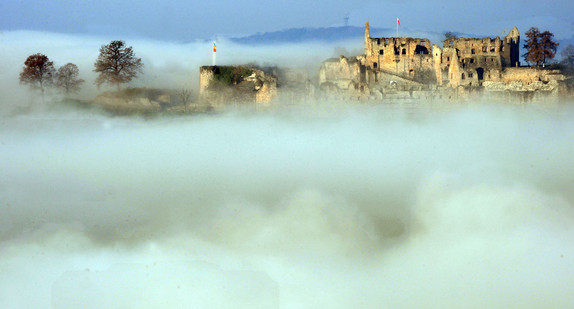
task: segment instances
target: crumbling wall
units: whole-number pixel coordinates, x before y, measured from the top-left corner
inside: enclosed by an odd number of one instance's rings
[[[433,45],[433,52],[432,50],[433,56],[434,69],[435,73],[438,86],[443,84],[443,71],[441,67],[442,51],[442,50],[438,45],[434,44]]]
[[[446,53],[450,54],[450,64],[448,67],[448,71],[449,85],[452,87],[456,87],[460,85],[461,77],[461,75],[459,61],[456,51],[455,53],[453,48],[446,49],[445,47],[445,55]]]
[[[442,71],[449,70],[449,84],[454,87],[459,86],[478,86],[485,81],[497,81],[500,77],[499,73],[502,69],[502,58],[498,52],[490,52],[488,48],[480,49],[480,53],[473,48],[479,47],[478,43],[482,42],[490,46],[487,44],[491,39],[487,38],[485,39],[463,39],[451,40],[456,44],[450,44],[443,49],[440,66]],[[453,70],[449,69],[454,65],[458,66]],[[451,46],[458,46],[461,50]]]
[[[536,68],[524,67],[520,67],[518,68],[508,68],[503,71],[501,81],[507,83],[514,81],[518,81],[524,84],[528,84],[539,81],[544,82],[548,82],[552,80],[561,81],[565,80],[565,76],[561,74],[560,70],[549,70]]]
[[[361,83],[361,64],[355,57],[347,58],[341,55],[339,59],[329,59],[323,62],[319,72],[319,85],[329,82],[342,89],[347,89]]]
[[[496,58],[500,57],[501,67],[515,67],[519,66],[519,46],[520,38],[518,30],[515,26],[503,40],[500,37],[492,38],[487,37],[483,38],[452,38],[448,39],[443,42],[443,47],[450,47],[457,51],[457,55],[460,59],[471,58],[476,58],[480,59],[483,57],[492,58]]]
[[[361,60],[356,57],[352,57],[348,58],[341,55],[338,59],[328,59],[322,63],[319,73],[319,88],[323,97],[328,97],[332,96],[333,99],[361,99],[369,96],[369,88],[366,81],[370,78],[366,69],[362,64]]]
[[[374,70],[378,69],[390,71],[400,74],[408,74],[413,75],[417,69],[427,69],[434,70],[434,65],[431,51],[432,47],[429,39],[400,37],[398,38],[370,38],[368,48],[368,52],[365,65],[369,68]]]
[[[550,70],[526,67],[521,67],[517,68],[506,68],[501,73],[501,78],[497,81],[490,81],[483,83],[485,90],[492,92],[510,91],[511,92],[540,92],[556,94],[564,87],[565,76],[558,70]]]
[[[478,55],[494,57],[492,56],[500,56],[503,49],[503,41],[499,37],[493,38],[487,38],[454,38],[448,39],[443,42],[443,47],[448,47],[452,48],[457,51],[457,56],[461,58],[468,56]]]
[[[369,24],[366,22],[365,35],[365,56],[363,64],[369,70],[373,71],[382,70],[399,74],[414,76],[417,71],[426,70],[434,71],[434,65],[432,51],[432,46],[430,40],[423,38],[395,37],[385,38],[387,37],[371,38],[370,35]]]
[[[327,81],[342,85],[351,82],[359,83],[360,79],[361,70],[359,61],[355,58],[347,58],[344,56],[342,56],[337,59],[329,59],[323,62],[319,71],[319,85]]]
[[[519,46],[520,38],[518,30],[515,26],[502,41],[500,37],[492,38],[451,38],[444,41],[442,55],[440,59],[441,65],[441,71],[449,70],[449,85],[453,87],[464,86],[479,86],[486,81],[500,81],[502,77],[501,73],[504,68],[519,66]],[[451,70],[456,58],[457,67]]]
[[[427,39],[404,37],[387,37],[371,38],[368,21],[365,25],[364,48],[365,54],[351,58],[330,59],[324,62],[319,73],[319,81],[320,89],[335,94],[336,97],[350,95],[359,97],[384,98],[391,94],[404,95],[406,91],[411,99],[417,91],[439,90],[447,92],[450,99],[455,93],[457,97],[483,92],[482,84],[491,91],[555,91],[565,78],[557,71],[539,72],[532,68],[519,68],[519,52],[520,36],[516,26],[503,38],[456,38],[445,40],[442,50],[438,45],[434,45]],[[439,86],[449,85],[448,89]],[[434,86],[435,80],[439,87]]]
[[[213,67],[207,66],[202,66],[201,68],[200,66],[199,87],[199,94],[200,96],[206,91],[210,84],[214,79],[214,72]]]
[[[277,93],[277,79],[275,75],[267,73],[259,69],[245,66],[227,66],[223,67],[211,66],[204,66],[200,68],[199,89],[199,100],[202,102],[207,102],[213,106],[217,107],[229,104],[246,103],[250,102],[257,103],[268,103],[276,97]],[[232,76],[222,76],[231,72],[239,72]]]
[[[270,103],[277,95],[277,81],[276,77],[264,73],[261,75],[254,74],[253,78],[257,80],[255,87],[256,92],[255,99],[255,103],[261,103],[266,105]]]

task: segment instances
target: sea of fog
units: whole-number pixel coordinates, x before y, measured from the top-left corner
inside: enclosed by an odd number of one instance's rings
[[[344,106],[326,102],[309,108],[297,107],[259,113],[237,111],[220,114],[146,119],[135,117],[110,117],[94,111],[61,109],[0,118],[0,308],[444,308],[571,307],[574,303],[574,116],[572,105],[547,107],[467,103],[458,107]]]
[[[58,95],[49,89],[44,105],[36,94],[17,82],[26,56],[40,52],[48,55],[57,67],[73,61],[86,81],[76,98],[89,100],[105,89],[95,89],[93,67],[100,45],[122,38],[144,62],[144,74],[130,86],[197,89],[198,66],[211,63],[211,42],[176,43],[113,37],[91,37],[20,31],[0,32],[0,294],[0,308],[470,308],[547,307],[562,308],[574,306],[574,109],[571,101],[550,105],[504,105],[491,102],[395,105],[346,105],[330,101],[261,112],[231,111],[219,114],[170,117],[115,117],[90,109],[76,109],[52,104]],[[283,66],[305,66],[315,73],[321,61],[339,51],[363,45],[311,44],[272,46],[242,46],[218,40],[218,63],[270,62]]]

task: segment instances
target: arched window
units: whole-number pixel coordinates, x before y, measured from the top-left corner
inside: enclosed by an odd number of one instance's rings
[[[465,79],[465,75],[466,74],[462,73],[461,78],[463,81]]]

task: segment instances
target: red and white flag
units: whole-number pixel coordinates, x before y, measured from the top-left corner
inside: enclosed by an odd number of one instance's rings
[[[398,17],[397,18],[397,24],[400,28],[400,21]]]

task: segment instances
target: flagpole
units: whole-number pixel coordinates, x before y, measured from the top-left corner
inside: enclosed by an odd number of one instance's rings
[[[215,66],[216,64],[216,45],[214,40],[213,45],[212,61],[212,65]]]
[[[397,16],[396,31],[396,37],[399,37],[399,19]]]

